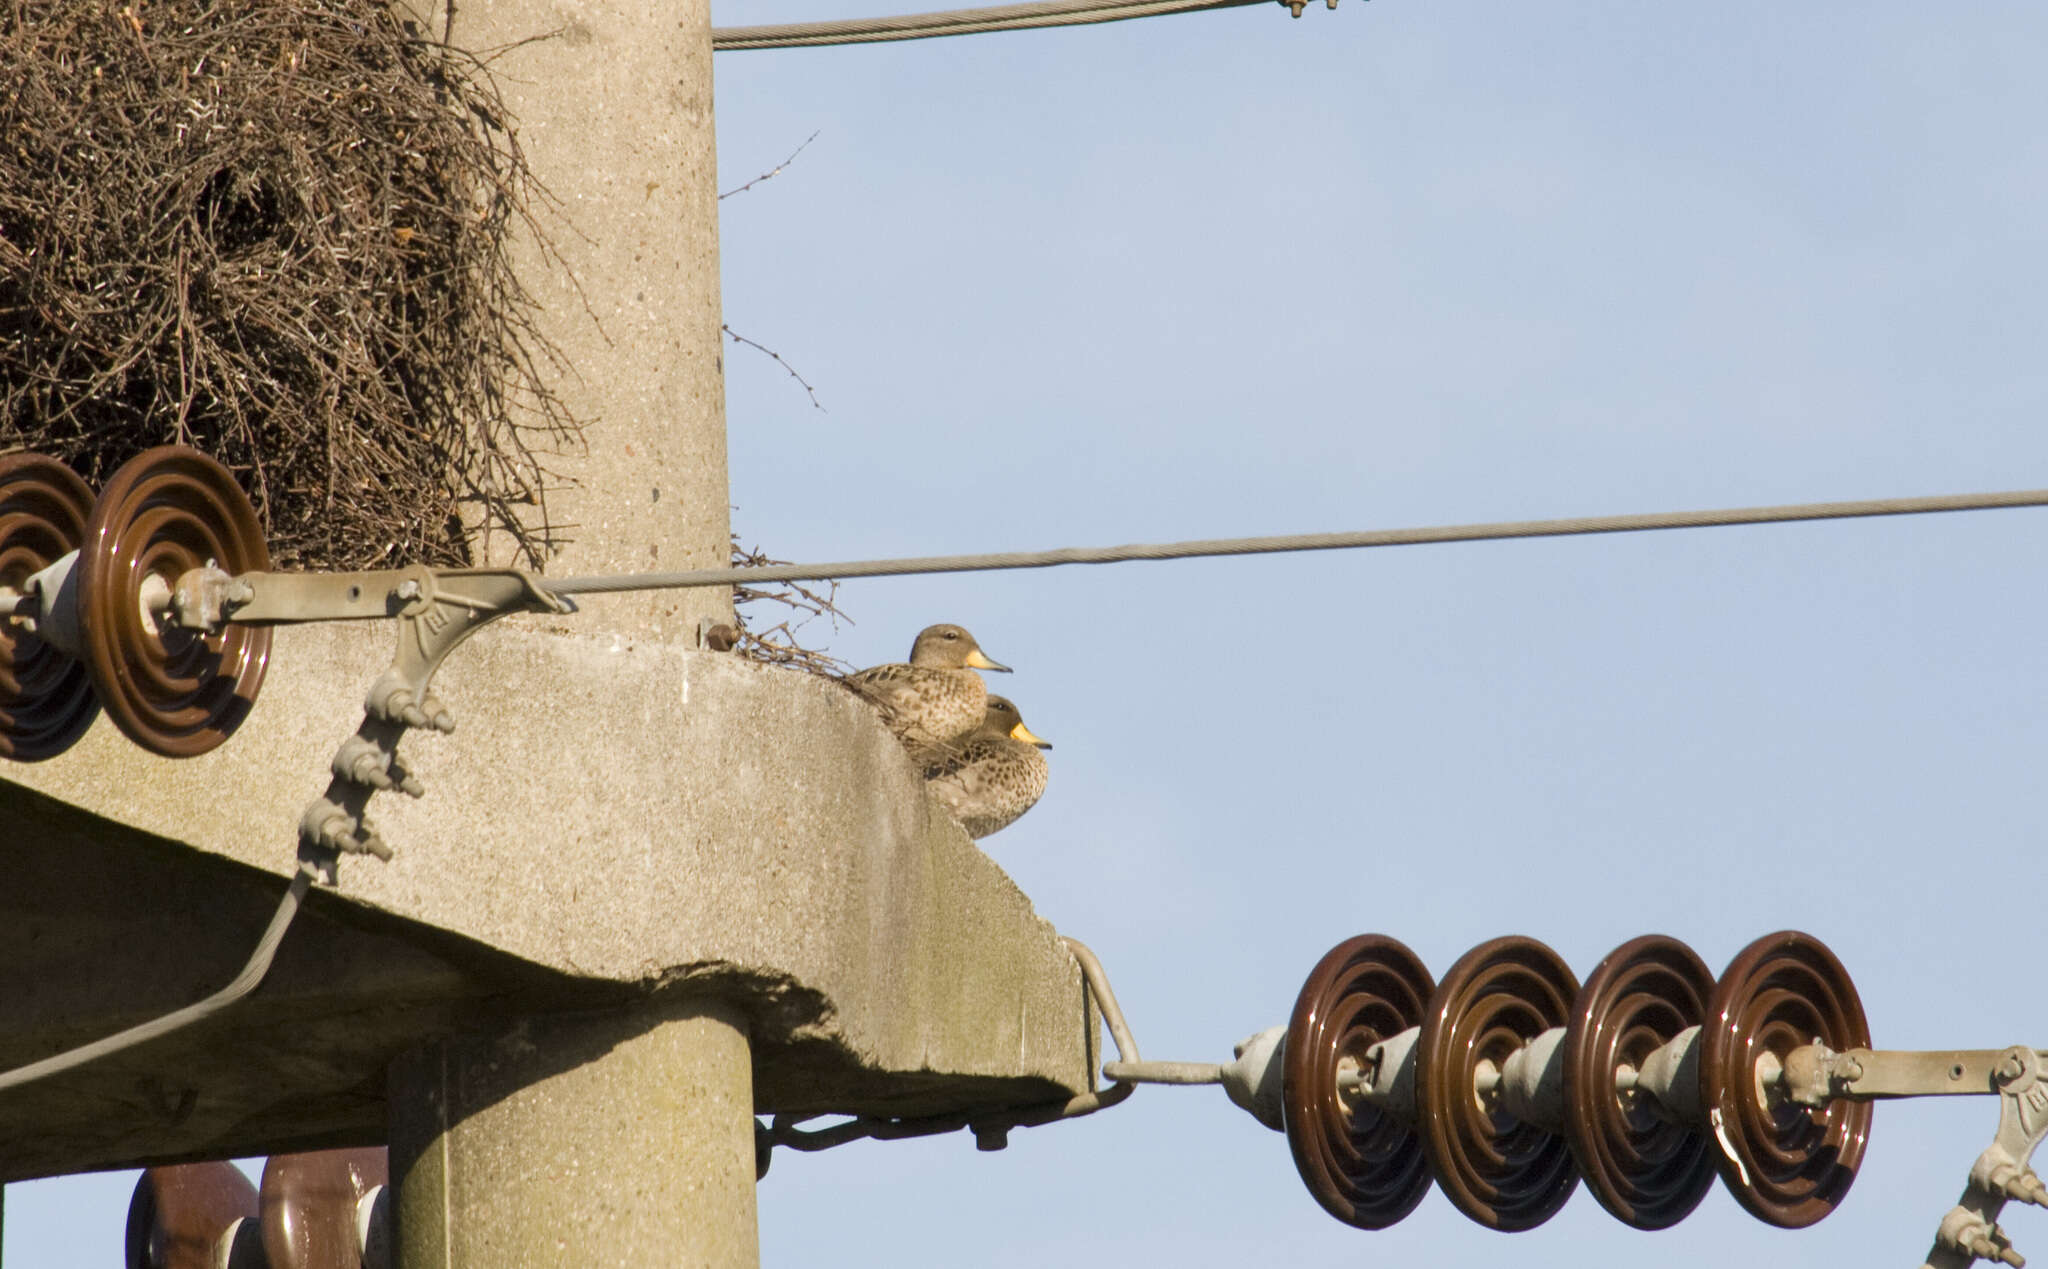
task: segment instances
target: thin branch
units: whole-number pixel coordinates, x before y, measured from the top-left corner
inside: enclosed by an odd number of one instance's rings
[[[740,335],[729,326],[722,324],[722,331],[736,342],[752,347],[774,359],[793,378],[806,390],[814,407],[822,412],[827,412],[818,399],[814,388],[777,353],[755,341]]]
[[[816,130],[786,158],[771,170],[759,175],[733,190],[718,194],[719,201],[734,196],[774,177],[787,168],[820,133]]]
[[[738,654],[751,659],[830,678],[843,678],[853,667],[822,649],[810,649],[800,642],[798,631],[816,617],[827,618],[836,633],[840,620],[852,621],[836,604],[838,582],[828,582],[816,589],[792,583],[750,585],[742,581],[733,586],[733,596],[741,633]],[[738,611],[747,605],[762,602],[778,604],[790,610],[790,615],[774,626],[756,630],[750,626],[746,613]],[[732,540],[730,567],[739,571],[778,563],[756,548],[743,548],[736,534]]]

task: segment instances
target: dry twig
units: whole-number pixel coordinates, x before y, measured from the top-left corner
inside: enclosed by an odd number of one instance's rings
[[[774,359],[793,378],[805,389],[814,407],[821,412],[827,412],[820,402],[814,389],[789,363],[773,350],[732,330],[731,326],[722,324],[722,331],[737,343],[751,347]]]
[[[761,183],[773,178],[789,167],[808,145],[820,135],[820,131],[815,131],[786,158],[773,168],[757,176],[732,190],[721,193],[717,197],[720,201],[746,191]]]
[[[732,588],[742,634],[736,652],[751,659],[831,678],[841,678],[854,667],[824,651],[803,647],[796,632],[820,616],[830,621],[835,633],[841,620],[853,620],[836,606],[838,582],[827,581],[822,592],[797,583],[783,583],[752,586],[740,582]],[[753,629],[741,607],[756,603],[774,603],[788,609],[790,614],[774,626]],[[785,563],[768,557],[757,548],[744,549],[735,535],[732,547],[731,565],[735,570]]]

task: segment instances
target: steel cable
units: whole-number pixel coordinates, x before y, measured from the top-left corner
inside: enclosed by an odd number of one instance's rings
[[[241,1000],[257,987],[267,974],[278,947],[297,912],[314,877],[303,868],[296,873],[248,962],[229,984],[201,1001],[141,1024],[38,1061],[0,1073],[0,1092],[39,1080],[166,1035],[199,1022]]]
[[[738,581],[750,583],[1040,568],[1067,565],[1216,557],[1472,541],[1563,536],[2048,506],[2048,490],[2022,491],[1492,523],[1420,528],[1202,540],[1174,543],[874,560],[537,579],[542,587],[556,594],[586,594],[731,585]]]
[[[1107,22],[1272,2],[1268,0],[1045,0],[1041,2],[874,18],[748,27],[715,28],[712,33],[714,51],[822,46],[913,39]]]
[[[542,587],[556,594],[588,594],[733,585],[739,578],[750,582],[843,579],[1247,555],[1522,538],[1548,537],[2048,506],[2048,490],[2023,491],[1459,525],[1424,528],[1200,540],[1175,543],[789,565],[537,579]],[[313,878],[303,869],[296,873],[247,963],[231,983],[199,1002],[101,1039],[0,1074],[1,1093],[194,1025],[244,998],[262,982]]]

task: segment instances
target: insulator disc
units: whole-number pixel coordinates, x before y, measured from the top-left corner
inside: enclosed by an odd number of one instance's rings
[[[1715,986],[1702,1036],[1700,1077],[1704,1107],[1717,1116],[1729,1149],[1713,1151],[1722,1179],[1739,1202],[1757,1218],[1784,1228],[1805,1227],[1829,1215],[1849,1191],[1866,1149],[1873,1105],[1839,1098],[1823,1109],[1810,1109],[1764,1093],[1755,1077],[1758,1060],[1767,1052],[1781,1060],[1794,1049],[1817,1040],[1837,1052],[1870,1046],[1868,1025],[1857,993],[1844,967],[1819,940],[1794,930],[1761,937],[1737,954]]]
[[[376,1186],[388,1184],[388,1151],[382,1146],[272,1155],[264,1167],[260,1196],[262,1240],[270,1266],[359,1266],[362,1262],[357,1221],[358,1202]]]
[[[0,614],[0,756],[20,761],[40,761],[64,752],[86,732],[99,709],[85,665]],[[94,500],[87,484],[64,464],[40,454],[0,454],[0,586],[21,593],[29,577],[82,546]]]
[[[1569,968],[1545,943],[1511,935],[1485,943],[1467,953],[1439,982],[1418,1042],[1417,1087],[1422,1143],[1436,1180],[1452,1203],[1475,1221],[1506,1232],[1539,1226],[1563,1207],[1579,1179],[1566,1138],[1517,1119],[1479,1098],[1474,1081],[1482,1061],[1501,1069],[1510,1055],[1545,1031],[1568,1024],[1579,984]]]
[[[1585,1181],[1603,1207],[1625,1223],[1643,1230],[1665,1229],[1691,1213],[1714,1182],[1715,1169],[1708,1141],[1690,1122],[1705,1118],[1696,1103],[1671,1111],[1657,1105],[1648,1090],[1617,1094],[1614,1076],[1623,1063],[1639,1070],[1648,1056],[1687,1029],[1704,1024],[1715,981],[1705,964],[1688,945],[1667,936],[1646,935],[1627,942],[1602,961],[1579,992],[1564,1046],[1567,1135]]]
[[[257,1190],[232,1163],[217,1161],[148,1168],[138,1180],[128,1212],[124,1260],[126,1269],[209,1269],[217,1263],[216,1248],[223,1233],[238,1219],[253,1219],[259,1214]]]
[[[1431,1178],[1412,1127],[1362,1101],[1348,1108],[1336,1087],[1340,1061],[1347,1057],[1361,1063],[1369,1047],[1420,1024],[1435,986],[1431,975],[1414,953],[1395,939],[1377,935],[1359,935],[1335,946],[1319,961],[1303,985],[1290,1020],[1283,1067],[1286,1135],[1301,1179],[1318,1203],[1336,1219],[1360,1228],[1382,1229],[1404,1218],[1426,1194]]]
[[[104,709],[125,734],[147,750],[168,757],[192,757],[219,746],[249,714],[267,668],[271,636],[269,629],[230,624],[214,635],[159,624],[144,608],[151,577],[172,588],[182,574],[211,560],[230,575],[269,569],[267,545],[252,507],[225,467],[188,447],[166,446],[143,452],[114,472],[94,509],[78,566],[78,583],[87,667]]]

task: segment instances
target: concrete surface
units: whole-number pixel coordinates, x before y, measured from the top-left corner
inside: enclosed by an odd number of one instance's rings
[[[392,1078],[392,1173],[397,1202],[397,1269],[547,1266],[749,1265],[758,1262],[751,1080],[745,1018],[717,1002],[694,1000],[529,1022],[492,1036],[430,1046],[396,1063]]]
[[[566,370],[553,385],[573,415],[587,422],[586,449],[548,462],[566,486],[549,493],[549,513],[573,541],[545,570],[554,575],[718,567],[729,558],[729,538],[709,0],[493,0],[487,4],[399,0],[397,11],[458,48],[491,52],[490,69],[517,125],[519,145],[556,206],[534,209],[549,241],[543,246],[518,228],[514,267],[542,306],[537,329],[558,347]],[[694,646],[699,618],[731,621],[731,597],[722,590],[640,593],[592,602],[593,621],[635,637],[659,636]],[[479,565],[514,564],[503,536],[478,542]]]
[[[1028,1103],[1090,1088],[1096,1036],[1073,959],[1015,885],[929,800],[905,756],[867,707],[837,684],[721,655],[543,630],[537,618],[510,618],[459,648],[434,684],[459,723],[456,734],[410,733],[399,752],[427,784],[423,800],[379,794],[369,811],[396,859],[345,858],[337,894],[320,890],[282,948],[275,982],[193,1035],[1,1098],[0,1175],[10,1178],[153,1160],[379,1141],[385,1064],[410,1045],[543,1010],[615,1004],[632,995],[718,995],[744,1010],[754,1039],[756,1099],[763,1108],[921,1113]],[[395,632],[379,623],[280,628],[265,689],[243,728],[216,752],[181,762],[145,754],[102,719],[75,749],[44,765],[0,767],[0,807],[13,883],[0,896],[0,1063],[11,1066],[188,1002],[226,981],[245,958],[294,864],[299,812],[325,785],[332,751],[358,721],[360,695],[390,654]]]

